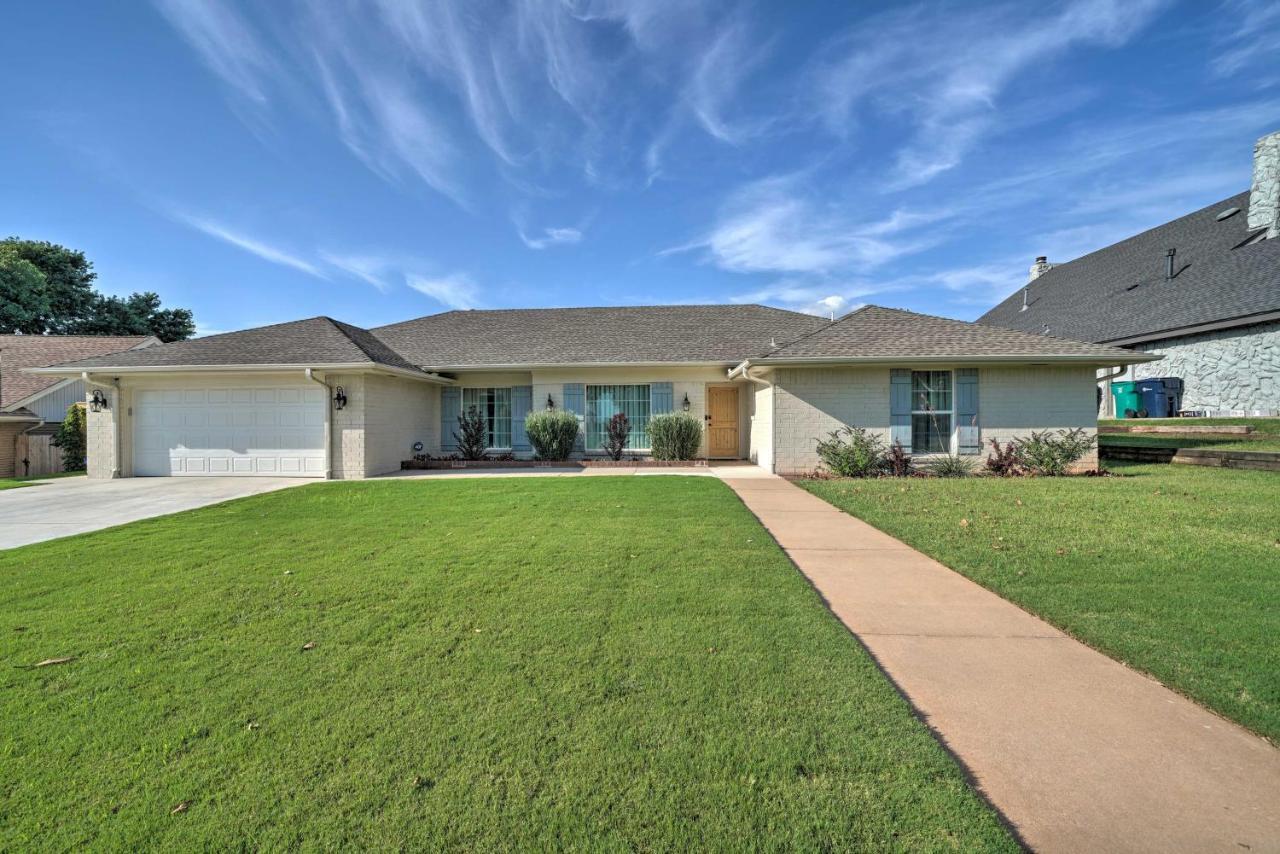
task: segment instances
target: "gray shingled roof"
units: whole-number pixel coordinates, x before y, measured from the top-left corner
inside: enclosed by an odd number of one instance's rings
[[[67,363],[59,367],[89,369],[103,367],[141,367],[247,365],[375,364],[410,370],[418,369],[368,331],[327,317],[316,317],[308,319],[216,335]]]
[[[129,350],[157,340],[152,336],[40,335],[16,335],[0,335],[0,409],[4,409],[60,382],[62,377],[30,374],[23,369],[34,367],[44,367],[69,361]]]
[[[861,308],[788,345],[763,353],[753,361],[765,363],[786,360],[954,358],[963,359],[1006,358],[1024,356],[1034,358],[1067,357],[1075,359],[1096,359],[1100,365],[1134,361],[1140,354],[1114,347],[1026,333],[873,305]]]
[[[1215,203],[1188,215],[1052,269],[1029,284],[1029,308],[1023,312],[1021,289],[979,318],[978,323],[1038,333],[1047,326],[1051,334],[1091,341],[1117,341],[1192,326],[1280,311],[1280,239],[1241,246],[1254,232],[1247,228],[1248,192]],[[1167,249],[1174,248],[1177,274],[1171,282],[1165,279]],[[1240,212],[1217,222],[1219,213],[1234,207]]]
[[[508,365],[662,362],[717,362],[731,364],[768,347],[772,341],[782,344],[830,323],[822,318],[758,305],[693,305],[671,306],[453,311],[373,329],[378,337],[414,363],[439,369]]]

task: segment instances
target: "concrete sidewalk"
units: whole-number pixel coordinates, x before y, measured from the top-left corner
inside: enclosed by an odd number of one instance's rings
[[[1280,851],[1280,752],[1269,743],[1088,647],[924,555],[782,479],[772,477],[725,478],[975,780],[976,784],[1034,851],[1100,851]]]

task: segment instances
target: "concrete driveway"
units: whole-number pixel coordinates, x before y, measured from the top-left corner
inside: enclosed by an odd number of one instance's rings
[[[321,481],[297,478],[232,477],[134,478],[106,480],[71,477],[38,482],[30,486],[0,491],[0,550],[97,530],[138,520],[196,508],[233,499]]]

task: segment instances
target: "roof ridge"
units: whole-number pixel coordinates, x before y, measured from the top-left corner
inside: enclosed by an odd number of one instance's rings
[[[355,336],[348,330],[354,330],[371,338],[388,351],[407,365],[414,365],[413,361],[409,359],[369,329],[341,321],[323,314],[322,318],[330,323],[367,357],[374,364],[388,364],[385,358],[373,352]]]
[[[549,312],[601,311],[648,309],[707,309],[752,308],[799,317],[820,317],[804,312],[755,302],[747,303],[684,303],[624,305],[549,306],[533,307],[510,307],[479,309],[454,309],[424,315],[371,328],[367,330],[376,334],[375,330],[390,328],[431,318],[437,318],[452,315],[507,314],[516,313]]]
[[[894,310],[868,303],[858,307],[837,319],[830,321],[825,325],[786,342],[769,352],[770,355],[779,352],[810,337],[827,331],[842,323],[848,319],[868,309]]]

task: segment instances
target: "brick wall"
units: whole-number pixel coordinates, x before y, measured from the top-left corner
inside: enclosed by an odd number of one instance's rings
[[[774,471],[785,474],[810,473],[818,467],[815,440],[842,426],[860,426],[876,432],[889,444],[889,367],[868,368],[828,368],[782,369],[775,372],[774,433]],[[984,449],[978,458],[985,459],[990,438],[1005,442],[1035,430],[1083,428],[1096,434],[1094,367],[1011,366],[982,368],[979,375],[979,423]],[[1082,467],[1096,466],[1096,452],[1080,463]]]
[[[438,386],[406,379],[370,374],[363,381],[363,395],[366,408],[363,421],[364,471],[366,477],[398,470],[402,462],[411,458],[413,443],[421,441],[426,449],[438,448],[440,425],[440,395]]]
[[[100,389],[107,395],[109,408],[97,413],[87,406],[86,421],[87,477],[109,479],[116,467],[115,419],[113,414],[121,402],[118,389],[104,389],[94,386],[86,391],[86,406],[93,389]]]

